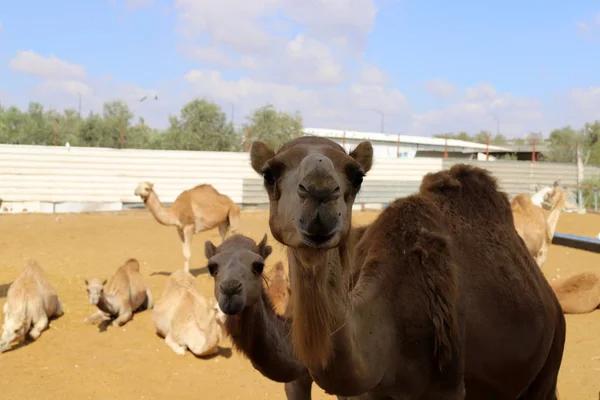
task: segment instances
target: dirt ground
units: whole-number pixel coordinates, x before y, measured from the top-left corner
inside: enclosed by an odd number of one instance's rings
[[[138,258],[155,298],[159,298],[168,274],[184,266],[179,238],[174,228],[158,225],[147,210],[113,214],[15,215],[0,215],[0,306],[4,303],[7,289],[27,258],[36,258],[46,270],[64,305],[65,315],[51,322],[50,327],[37,341],[0,355],[0,389],[3,398],[27,398],[73,400],[94,399],[166,399],[285,399],[283,385],[270,381],[253,369],[249,361],[231,350],[229,340],[224,341],[219,355],[209,359],[200,359],[187,352],[185,356],[178,356],[156,335],[150,312],[145,311],[135,315],[133,320],[121,328],[110,327],[102,333],[97,326],[82,323],[85,318],[96,310],[88,303],[83,279],[92,276],[109,277],[128,257]],[[561,400],[597,400],[600,389],[600,309],[590,314],[567,317],[568,333],[559,386]],[[586,270],[600,271],[600,255],[553,245],[543,270],[549,279]],[[212,280],[205,270],[204,241],[209,238],[216,244],[221,243],[218,231],[195,235],[191,261],[192,269],[197,269],[199,288],[205,296],[212,296]],[[595,237],[600,231],[600,215],[563,214],[558,225],[559,232]],[[242,232],[258,241],[267,232],[272,243],[267,223],[267,211],[247,211],[242,214]],[[369,223],[377,212],[355,212],[355,224]],[[275,244],[268,266],[283,258],[282,246]],[[313,400],[333,399],[314,385]]]

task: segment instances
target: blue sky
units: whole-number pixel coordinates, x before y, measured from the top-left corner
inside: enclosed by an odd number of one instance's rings
[[[52,108],[77,108],[80,95],[83,113],[100,109],[104,100],[123,99],[148,123],[160,128],[167,126],[169,114],[176,114],[185,102],[200,96],[219,103],[238,124],[254,109],[268,102],[285,111],[300,111],[308,127],[380,131],[381,114],[385,115],[385,132],[426,135],[444,132],[494,130],[498,119],[501,132],[514,138],[535,130],[547,133],[553,128],[569,124],[576,127],[600,117],[600,2],[588,0],[572,2],[531,0],[525,3],[509,0],[502,2],[418,0],[116,0],[60,1],[25,0],[5,3],[0,11],[0,102],[23,107],[32,99]],[[158,94],[159,100],[140,103],[138,99],[148,94]]]

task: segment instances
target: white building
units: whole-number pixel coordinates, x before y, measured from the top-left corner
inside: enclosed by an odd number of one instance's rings
[[[304,134],[326,137],[342,145],[346,150],[350,150],[357,146],[361,141],[368,140],[372,143],[375,157],[404,158],[427,157],[443,157],[446,150],[448,158],[468,158],[485,159],[487,145],[479,143],[453,139],[436,138],[395,134],[328,129],[312,128],[304,128]],[[502,147],[489,145],[489,151],[509,151]],[[490,155],[489,160],[496,159]]]

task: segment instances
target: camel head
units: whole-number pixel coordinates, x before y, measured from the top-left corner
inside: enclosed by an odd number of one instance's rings
[[[135,189],[134,194],[141,197],[144,201],[148,198],[150,194],[153,190],[153,183],[147,182],[142,182],[137,185]]]
[[[558,180],[553,185],[551,190],[544,194],[542,203],[542,207],[547,210],[551,210],[558,206],[558,207],[563,208],[567,193],[565,189],[558,187]]]
[[[21,316],[13,314],[5,315],[5,321],[2,327],[2,333],[0,337],[0,353],[6,351],[10,347],[11,343],[18,339],[22,339],[25,335],[25,327],[23,323],[24,315]]]
[[[210,241],[205,241],[205,255],[208,260],[208,269],[210,274],[214,279],[214,294],[221,311],[228,315],[235,315],[241,313],[245,307],[255,304],[261,298],[264,263],[266,259],[272,252],[271,246],[267,245],[267,234],[258,245],[250,238],[240,235],[234,235],[226,239],[218,248]]]
[[[102,280],[99,278],[93,278],[88,281],[87,279],[85,280],[86,288],[90,304],[93,305],[97,305],[104,292],[104,286],[107,281],[106,279]]]
[[[268,194],[270,203],[270,215],[269,222],[271,231],[276,240],[292,248],[307,248],[325,250],[337,247],[350,230],[351,224],[352,206],[361,186],[364,176],[371,169],[373,154],[372,144],[368,141],[362,142],[349,154],[338,144],[326,138],[310,136],[302,136],[288,142],[276,153],[265,143],[258,141],[253,142],[251,150],[251,165],[256,172],[263,176],[265,188]]]

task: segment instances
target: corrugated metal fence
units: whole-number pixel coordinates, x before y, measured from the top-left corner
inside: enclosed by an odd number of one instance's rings
[[[15,213],[26,208],[30,211],[77,211],[118,210],[134,203],[139,205],[140,199],[133,194],[136,184],[142,181],[154,182],[157,194],[165,204],[171,203],[181,191],[202,183],[212,184],[220,191],[228,195],[237,203],[244,206],[264,206],[268,202],[260,178],[249,165],[248,153],[207,152],[87,148],[73,148],[42,146],[0,145],[0,197],[6,205],[12,203]],[[498,177],[503,190],[512,195],[521,192],[533,193],[536,184],[547,185],[560,178],[563,184],[575,184],[577,175],[576,166],[568,164],[561,164],[497,161],[443,160],[439,158],[416,158],[410,159],[378,158],[365,180],[356,203],[381,205],[403,196],[416,192],[423,176],[429,172],[434,172],[458,162],[466,162],[487,168]],[[586,166],[586,177],[600,174],[600,169]]]

